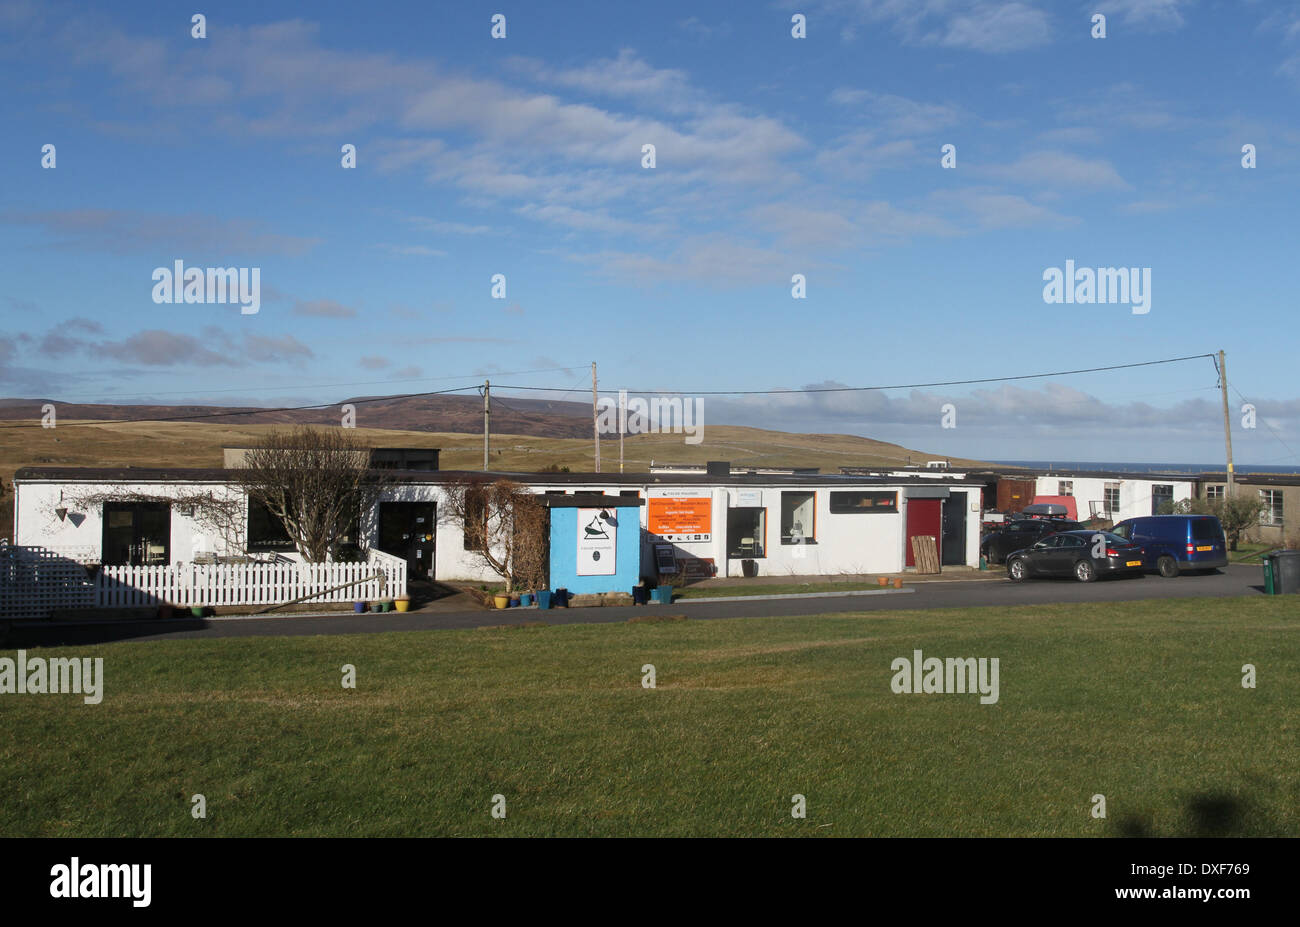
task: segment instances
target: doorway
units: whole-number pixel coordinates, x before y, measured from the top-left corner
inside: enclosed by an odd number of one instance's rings
[[[380,503],[377,547],[382,551],[406,560],[408,567],[408,574],[410,578],[430,580],[434,578],[435,566],[436,510],[434,502],[398,502],[384,501]]]
[[[941,504],[944,500],[937,498],[909,498],[906,503],[905,567],[915,567],[915,557],[912,545],[912,537],[929,535],[935,537],[942,557],[942,529]]]
[[[121,503],[105,502],[103,508],[103,523],[101,560],[104,565],[161,565],[170,563],[170,505],[166,503]]]
[[[966,541],[967,493],[954,493],[942,501],[942,535],[940,539],[940,565],[965,565]]]

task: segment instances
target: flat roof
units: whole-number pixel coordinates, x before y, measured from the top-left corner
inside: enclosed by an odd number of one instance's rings
[[[734,474],[713,477],[703,473],[667,474],[656,473],[518,472],[509,471],[449,470],[429,471],[394,469],[373,471],[388,479],[410,483],[421,482],[439,484],[463,480],[486,481],[510,479],[525,483],[562,485],[603,484],[614,486],[662,485],[667,486],[761,486],[780,485],[822,487],[841,485],[907,485],[934,486],[935,480],[923,477],[873,477],[836,474]],[[234,482],[238,468],[50,467],[22,467],[14,474],[14,481],[75,482]],[[979,486],[980,480],[946,480],[944,485]]]

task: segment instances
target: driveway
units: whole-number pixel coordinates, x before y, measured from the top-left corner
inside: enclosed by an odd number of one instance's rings
[[[56,624],[12,628],[5,648],[101,643],[106,641],[365,633],[474,627],[542,621],[548,624],[614,623],[638,616],[661,614],[685,615],[691,619],[754,618],[887,610],[1090,603],[1099,604],[1157,598],[1214,598],[1264,594],[1260,566],[1232,565],[1219,573],[1166,579],[1156,576],[1104,580],[1085,585],[1069,579],[1031,580],[1021,584],[984,579],[968,581],[917,583],[904,594],[773,599],[711,603],[706,599],[681,600],[670,606],[639,606],[534,610],[353,614],[312,617],[232,618],[218,620],[178,619],[75,626]]]

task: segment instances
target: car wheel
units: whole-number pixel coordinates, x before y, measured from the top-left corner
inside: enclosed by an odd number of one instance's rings
[[[1079,560],[1074,567],[1074,574],[1077,580],[1081,582],[1092,582],[1096,577],[1096,570],[1090,560]]]
[[[1167,578],[1177,577],[1179,573],[1177,563],[1172,556],[1163,555],[1157,559],[1157,569],[1161,576]]]
[[[1027,566],[1022,558],[1016,558],[1008,562],[1007,567],[1009,579],[1014,582],[1021,582],[1027,578],[1028,573]]]

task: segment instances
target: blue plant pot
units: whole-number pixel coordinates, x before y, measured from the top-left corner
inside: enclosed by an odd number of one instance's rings
[[[354,609],[355,613],[364,613],[367,609],[367,603],[363,602],[354,602]]]
[[[519,598],[520,607],[527,607],[533,604],[533,594],[521,594]]]
[[[549,591],[539,591],[536,595],[538,608],[542,610],[549,610],[552,606],[552,593]]]

